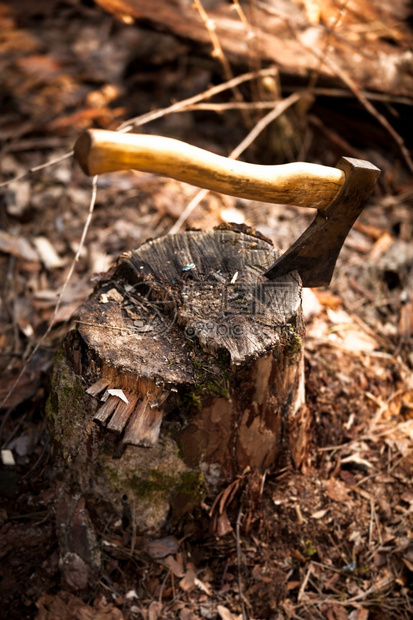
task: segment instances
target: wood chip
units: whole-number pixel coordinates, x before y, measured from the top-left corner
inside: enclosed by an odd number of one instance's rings
[[[51,270],[62,267],[64,265],[64,261],[60,257],[51,242],[45,237],[39,236],[34,239],[33,242],[36,248],[42,262],[46,268],[46,269]]]
[[[132,413],[136,407],[137,402],[138,398],[137,395],[129,394],[127,395],[128,402],[124,402],[123,400],[120,400],[116,409],[107,425],[107,429],[114,432],[121,433],[127,424]]]
[[[129,444],[149,447],[155,445],[158,439],[162,420],[162,412],[158,409],[152,409],[148,404],[148,400],[140,402],[133,414],[130,416],[130,420],[127,426],[123,440],[124,444]]]
[[[108,386],[110,382],[108,379],[104,378],[100,378],[99,380],[89,387],[86,391],[87,394],[93,397],[94,397],[101,393]]]
[[[99,409],[93,418],[95,422],[98,422],[105,425],[112,414],[118,405],[120,400],[114,396],[110,396]]]

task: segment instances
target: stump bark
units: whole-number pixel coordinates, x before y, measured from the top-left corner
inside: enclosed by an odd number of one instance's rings
[[[48,411],[58,462],[64,465],[66,485],[74,485],[84,494],[105,499],[122,515],[127,508],[140,532],[158,532],[171,516],[178,517],[198,506],[207,492],[215,492],[248,467],[261,473],[273,465],[301,464],[307,453],[310,436],[307,410],[304,404],[301,285],[297,272],[271,282],[261,275],[280,254],[267,239],[246,228],[226,226],[212,231],[190,231],[149,241],[135,251],[122,255],[114,269],[102,277],[94,293],[79,311],[76,329],[69,334],[55,362],[53,384]]]

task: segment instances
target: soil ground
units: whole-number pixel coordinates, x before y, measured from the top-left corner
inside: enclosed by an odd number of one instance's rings
[[[92,195],[91,185],[70,157],[1,186],[0,263],[2,295],[0,315],[1,371],[0,396],[3,400],[0,427],[1,449],[13,453],[14,466],[2,460],[0,490],[0,617],[48,619],[217,618],[365,620],[407,619],[413,617],[412,575],[413,571],[413,388],[411,339],[413,332],[413,182],[404,158],[382,126],[349,96],[338,100],[323,94],[304,111],[290,110],[245,153],[252,162],[284,161],[288,157],[334,165],[341,155],[362,156],[382,168],[381,182],[345,244],[330,288],[304,291],[306,322],[306,402],[313,420],[312,455],[299,472],[288,466],[259,477],[246,471],[221,498],[220,509],[212,510],[216,497],[207,497],[201,513],[179,525],[172,524],[161,539],[144,541],[130,524],[113,521],[107,506],[91,502],[88,506],[104,557],[95,587],[87,592],[71,591],[62,580],[55,524],[58,483],[44,414],[54,353],[70,327],[70,317],[91,292],[95,274],[106,270],[121,252],[138,247],[145,239],[167,233],[197,190],[147,174],[124,173],[100,176],[92,223],[55,317],[56,301],[79,246]],[[192,42],[143,26],[120,22],[89,2],[39,2],[0,3],[2,178],[7,181],[69,152],[82,129],[91,125],[113,129],[126,119],[171,105],[223,81],[220,64]],[[310,211],[210,195],[190,214],[187,224],[206,229],[226,221],[244,221],[269,237],[284,251],[312,219]],[[162,115],[144,130],[183,139],[226,155],[247,134],[246,119],[238,112],[196,110]],[[401,118],[411,107],[393,102],[390,97],[382,109]],[[225,92],[214,101],[224,104],[232,97]],[[245,84],[241,93],[249,101],[251,93]],[[54,316],[53,329],[41,339]],[[227,535],[218,535],[224,521]],[[233,66],[238,74],[247,68]]]

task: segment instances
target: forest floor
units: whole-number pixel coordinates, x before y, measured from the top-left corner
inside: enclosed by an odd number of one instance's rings
[[[199,618],[377,620],[413,618],[413,524],[413,294],[413,177],[394,140],[352,96],[322,95],[289,109],[252,144],[245,155],[252,161],[264,163],[301,159],[334,166],[342,154],[368,159],[383,170],[379,185],[345,243],[330,287],[304,290],[303,302],[306,321],[306,404],[311,412],[313,432],[311,455],[301,469],[269,470],[264,477],[260,502],[247,505],[248,474],[239,478],[239,490],[227,510],[231,530],[221,538],[213,529],[207,512],[216,498],[208,497],[200,518],[147,543],[109,518],[101,506],[91,510],[102,551],[102,569],[94,588],[86,593],[70,591],[61,578],[55,523],[56,481],[53,472],[53,457],[44,414],[55,352],[71,325],[70,318],[92,291],[95,274],[109,269],[121,252],[134,249],[148,238],[167,233],[198,190],[148,174],[127,172],[99,177],[96,203],[84,245],[80,244],[92,198],[92,182],[83,175],[70,154],[76,137],[89,125],[113,129],[132,116],[145,131],[176,137],[227,156],[264,114],[258,110],[224,110],[233,93],[224,90],[214,100],[221,108],[214,111],[178,105],[179,113],[156,113],[223,82],[219,62],[192,42],[116,19],[87,1],[0,3],[1,140],[0,307],[0,439],[3,459],[0,469],[0,618],[49,620]],[[311,210],[277,206],[210,194],[189,214],[186,224],[207,229],[226,221],[245,222],[272,239],[275,245],[284,251],[311,220]],[[411,123],[411,106],[388,98],[381,110]],[[283,85],[283,76],[266,77],[266,104],[278,81]],[[243,98],[255,102],[247,80],[240,89]],[[287,91],[294,92],[294,81],[289,75]],[[234,66],[238,75],[248,69]]]

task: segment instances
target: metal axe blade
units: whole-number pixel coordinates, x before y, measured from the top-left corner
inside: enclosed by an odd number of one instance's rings
[[[366,161],[352,158],[342,157],[336,166],[345,173],[345,182],[339,195],[326,210],[318,212],[316,217],[312,223],[289,249],[263,274],[273,281],[278,277],[294,271],[298,271],[304,287],[316,287],[325,286],[330,283],[338,256],[349,232],[362,210],[365,202],[372,192],[381,171],[376,166]]]

